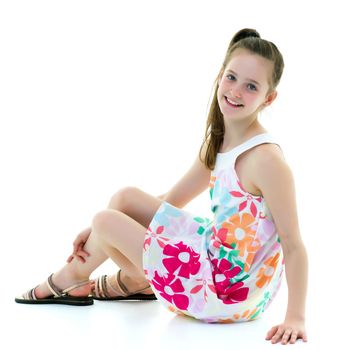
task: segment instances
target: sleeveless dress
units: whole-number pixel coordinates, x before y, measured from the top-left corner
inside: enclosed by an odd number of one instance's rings
[[[284,262],[280,240],[271,214],[263,196],[252,195],[243,189],[235,170],[235,163],[238,156],[251,148],[264,143],[276,143],[268,132],[255,136],[227,152],[217,154],[215,167],[211,174],[209,189],[213,218],[199,216],[174,206],[164,200],[152,219],[145,236],[143,251],[143,264],[145,275],[158,300],[167,308],[176,314],[189,316],[208,323],[224,323],[249,321],[260,317],[273,299],[281,284]]]

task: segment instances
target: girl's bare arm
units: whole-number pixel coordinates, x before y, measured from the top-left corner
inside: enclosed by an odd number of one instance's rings
[[[301,338],[305,341],[307,340],[305,328],[305,308],[307,288],[308,264],[307,253],[300,234],[297,212],[294,181],[292,173],[289,167],[283,158],[276,152],[264,147],[264,150],[258,151],[255,158],[253,173],[257,174],[254,179],[254,184],[259,188],[263,195],[274,219],[281,243],[285,262],[285,269],[288,288],[288,303],[284,322],[279,325],[274,327],[269,331],[266,339],[277,343],[280,339],[282,343],[294,343],[297,338]]]

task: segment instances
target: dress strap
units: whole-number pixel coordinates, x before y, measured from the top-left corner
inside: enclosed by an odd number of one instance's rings
[[[252,148],[258,145],[265,143],[271,143],[275,144],[279,146],[283,155],[283,151],[280,145],[270,133],[263,133],[255,136],[242,143],[229,151],[222,153],[217,153],[215,168],[212,173],[216,173],[220,169],[233,166],[231,165],[235,163],[236,159],[243,153]]]
[[[235,148],[234,157],[236,158],[243,153],[252,148],[258,145],[266,143],[272,143],[277,144],[281,149],[281,147],[270,133],[262,133],[264,134],[259,134],[249,139]]]

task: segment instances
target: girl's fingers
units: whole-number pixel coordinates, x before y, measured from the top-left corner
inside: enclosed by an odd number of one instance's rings
[[[79,255],[81,255],[85,257],[87,257],[91,255],[86,251],[81,249],[79,252]]]
[[[306,333],[304,329],[299,329],[298,331],[298,326],[294,327],[288,326],[284,324],[280,324],[280,325],[272,327],[268,332],[266,338],[264,339],[269,340],[271,340],[271,343],[274,344],[280,341],[284,345],[288,343],[293,344],[297,341],[298,338],[300,338],[305,342],[307,342],[307,338]]]
[[[77,253],[82,247],[84,245],[80,242],[78,243],[74,243],[73,246],[73,254]]]
[[[79,261],[84,262],[86,262],[81,260],[83,259],[79,256],[75,254],[73,254],[71,255],[67,258],[66,262],[69,263],[75,258],[77,258]]]
[[[276,333],[272,338],[271,340],[273,344],[274,343],[275,343],[279,341],[282,336],[284,332],[284,329],[283,328],[279,328]]]
[[[89,253],[85,251],[80,250],[75,253],[71,254],[67,259],[66,262],[69,263],[75,258],[79,261],[83,263],[85,263],[86,262],[85,257],[88,257],[90,255]]]
[[[265,339],[268,340],[272,339],[271,338],[276,332],[278,328],[278,326],[275,326],[270,329],[272,330],[269,330]]]
[[[73,254],[77,254],[79,251],[83,250],[84,243],[80,242],[76,244],[73,244]]]
[[[290,342],[292,344],[294,344],[296,342],[298,334],[298,332],[294,330],[291,335]]]
[[[85,258],[90,256],[89,251],[88,253],[85,249],[84,251],[84,246],[88,238],[91,231],[91,229],[87,228],[79,234],[76,238],[73,243],[73,250],[72,254],[68,257],[67,262],[71,262],[74,258],[79,259],[77,260],[85,264]]]
[[[82,262],[80,263],[85,263],[85,261],[84,257],[79,254],[75,254],[74,256],[78,259],[78,261]]]
[[[90,256],[90,253],[89,253],[81,248],[75,253],[75,256],[77,256],[82,259],[83,259],[84,263],[85,262],[85,258]]]
[[[292,330],[290,329],[286,329],[284,332],[283,336],[282,337],[281,343],[283,344],[287,344],[290,338],[291,333],[292,335]]]
[[[82,263],[85,263],[85,259],[83,257],[79,256],[77,256],[78,260]]]
[[[83,249],[83,245],[80,246],[82,247],[79,247],[77,251],[74,253],[72,254],[78,255],[83,257],[87,257],[91,255],[86,251]]]

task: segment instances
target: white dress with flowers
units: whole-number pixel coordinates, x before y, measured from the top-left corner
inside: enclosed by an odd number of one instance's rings
[[[252,195],[243,189],[235,170],[235,161],[239,155],[255,146],[265,143],[276,143],[270,134],[264,133],[255,136],[226,153],[218,153],[214,170],[212,171],[209,186],[213,218],[202,217],[176,207],[165,201],[160,205],[147,230],[144,242],[143,263],[146,276],[158,300],[171,311],[181,315],[187,315],[206,322],[235,322],[253,320],[260,316],[271,302],[280,286],[284,264],[280,240],[271,214],[263,196]]]

